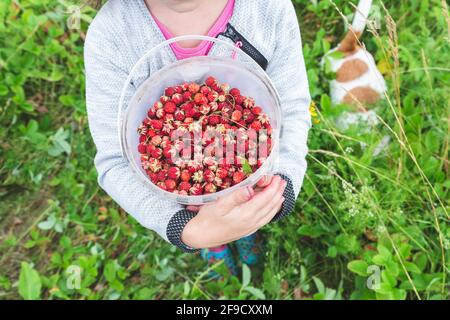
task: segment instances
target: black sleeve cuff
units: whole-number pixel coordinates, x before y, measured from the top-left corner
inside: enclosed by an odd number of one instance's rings
[[[184,209],[177,212],[170,220],[167,226],[166,234],[169,241],[174,245],[178,247],[183,251],[189,253],[194,253],[198,251],[198,249],[192,248],[183,243],[181,239],[181,235],[183,230],[185,226],[197,213]]]
[[[275,215],[271,222],[275,222],[288,215],[293,211],[295,206],[296,198],[294,191],[292,182],[290,178],[285,175],[281,174],[278,175],[283,178],[287,183],[285,190],[283,194],[285,200],[282,206],[280,211]]]

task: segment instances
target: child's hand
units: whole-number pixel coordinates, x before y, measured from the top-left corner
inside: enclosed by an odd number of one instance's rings
[[[284,201],[283,193],[287,183],[280,176],[276,176],[271,179],[270,184],[265,187],[261,191],[256,193],[252,188],[246,188],[236,191],[225,197],[221,198],[214,202],[205,205],[200,208],[198,213],[192,220],[188,222],[183,231],[181,237],[183,242],[187,245],[194,248],[207,248],[214,247],[234,241],[253,233],[271,221],[274,216],[278,213]]]

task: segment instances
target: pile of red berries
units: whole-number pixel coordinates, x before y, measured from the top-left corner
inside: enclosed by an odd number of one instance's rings
[[[141,164],[151,181],[163,190],[183,195],[199,195],[216,192],[230,187],[243,181],[261,166],[269,154],[272,146],[271,138],[272,130],[268,117],[252,98],[242,95],[239,89],[232,88],[227,84],[221,84],[213,77],[208,77],[204,83],[186,83],[166,88],[163,95],[148,111],[147,116],[138,128],[139,140],[138,150],[141,155]],[[216,146],[219,142],[223,144],[223,150],[232,147],[232,157],[215,154],[212,146]],[[189,138],[182,140],[172,139],[175,132]],[[245,141],[242,143],[236,143],[230,136],[239,137]],[[193,144],[195,137],[200,137],[199,143]],[[189,158],[185,156],[186,147],[190,151]],[[182,157],[177,159],[173,156],[181,153]],[[205,152],[209,147],[209,154],[205,156]],[[261,150],[266,151],[261,157]],[[209,134],[213,131],[220,134]]]

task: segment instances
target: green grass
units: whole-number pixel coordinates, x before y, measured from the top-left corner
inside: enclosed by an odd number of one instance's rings
[[[365,33],[362,40],[380,63],[389,86],[387,98],[376,106],[382,124],[366,134],[357,128],[338,130],[332,120],[346,108],[331,106],[327,86],[330,74],[320,68],[320,59],[343,35],[345,26],[341,14],[350,18],[353,8],[348,1],[316,1],[296,0],[312,97],[317,105],[319,122],[311,129],[309,165],[303,188],[294,212],[286,220],[263,228],[267,248],[264,264],[221,282],[206,282],[206,265],[196,256],[183,254],[129,218],[97,185],[93,158],[95,151],[88,129],[84,98],[83,39],[93,10],[84,7],[80,32],[66,27],[68,1],[7,0],[0,3],[0,298],[87,299],[252,298],[292,299],[296,298],[333,299],[365,298],[370,299],[448,299],[450,257],[449,198],[450,62],[450,27],[449,10],[441,0],[375,2],[374,18],[379,20],[381,28]],[[82,267],[80,290],[68,288],[74,272],[73,266]],[[377,156],[372,156],[373,150],[385,135],[392,139],[386,151]],[[369,290],[365,284],[379,273],[381,284],[374,290]]]

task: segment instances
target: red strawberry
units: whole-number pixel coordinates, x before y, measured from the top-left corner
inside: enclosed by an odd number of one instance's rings
[[[239,95],[234,97],[235,99],[235,104],[238,105],[242,105],[244,103],[245,99],[242,95]]]
[[[170,101],[164,104],[164,111],[168,113],[174,113],[176,110],[176,104],[174,102]]]
[[[200,88],[200,86],[196,83],[190,83],[188,87],[189,92],[193,94],[195,94],[199,92]]]
[[[216,171],[216,176],[217,176],[222,179],[224,179],[228,176],[228,172],[225,168],[221,167]]]
[[[217,191],[217,187],[212,183],[210,182],[206,184],[204,188],[204,192],[207,193],[215,193]]]
[[[203,189],[201,185],[202,184],[197,183],[195,184],[190,188],[189,193],[192,195],[199,195],[203,194]]]
[[[212,115],[208,117],[208,121],[210,125],[216,125],[220,123],[220,117],[217,115]]]
[[[161,171],[157,173],[157,180],[160,181],[165,181],[167,177],[167,170],[163,170],[165,169],[161,170]]]
[[[205,80],[205,84],[210,87],[214,86],[217,82],[217,81],[214,77],[210,76]]]
[[[191,178],[191,174],[188,170],[184,170],[182,171],[180,176],[181,180],[186,182],[190,180]]]
[[[179,168],[177,167],[171,167],[168,171],[168,176],[169,178],[177,180],[180,176],[181,172]]]
[[[232,88],[229,92],[233,97],[236,97],[240,95],[240,90],[236,88]]]
[[[192,95],[188,90],[186,93],[185,91],[182,95],[183,97],[183,101],[186,102],[191,100],[192,96]]]
[[[254,115],[258,115],[261,114],[262,110],[261,107],[257,106],[255,106],[255,107],[251,109],[251,111]]]
[[[242,117],[242,112],[238,110],[234,110],[236,111],[233,111],[231,118],[234,121],[240,121]]]
[[[164,96],[172,97],[173,95],[174,93],[175,95],[175,89],[172,87],[168,87],[167,89],[166,87],[164,94],[166,95]]]
[[[208,99],[206,97],[203,93],[199,93],[195,94],[194,98],[194,102],[198,105],[206,104],[208,103]]]
[[[213,171],[209,169],[206,169],[204,172],[204,177],[205,181],[209,182],[213,182],[215,178],[215,175]]]
[[[139,138],[139,142],[142,143],[146,142],[147,140],[147,136],[145,135],[140,135]]]
[[[189,182],[185,181],[184,181],[179,184],[179,189],[180,191],[184,191],[189,192],[189,191],[191,188],[191,184]]]
[[[165,115],[165,110],[163,109],[157,109],[156,112],[156,114],[155,114],[158,119],[159,117],[159,119],[164,117]]]
[[[183,110],[179,110],[179,109],[175,111],[174,115],[176,120],[179,121],[183,121],[185,118],[185,114]]]
[[[261,130],[262,126],[260,122],[259,121],[255,121],[249,126],[253,129],[257,131]]]
[[[158,146],[160,145],[162,141],[162,137],[159,135],[154,135],[156,136],[152,137],[151,142],[154,146]]]
[[[207,96],[207,97],[210,102],[214,102],[218,100],[219,94],[215,91],[211,91]]]
[[[141,154],[145,154],[147,151],[147,146],[145,144],[141,143],[138,146],[138,152]]]
[[[236,184],[237,184],[243,181],[244,179],[244,173],[240,171],[236,171],[233,175],[233,183]]]
[[[178,93],[177,93],[172,96],[172,102],[176,104],[177,105],[179,105],[184,102],[184,99],[182,94]]]
[[[163,182],[159,182],[158,181],[157,186],[163,190],[167,191],[167,188],[165,183]]]
[[[184,90],[182,86],[178,85],[173,89],[175,89],[175,93],[181,94]]]
[[[162,96],[160,97],[160,101],[163,105],[164,104],[170,100],[170,99],[169,97],[164,95],[165,96]]]
[[[162,156],[162,149],[160,148],[154,148],[154,150],[152,150],[150,154],[151,154],[152,157],[156,159],[160,159]]]
[[[152,120],[151,122],[151,126],[156,130],[161,130],[163,126],[163,122],[160,120]]]
[[[175,181],[171,179],[167,179],[165,182],[166,189],[169,191],[171,191],[175,189],[176,187],[176,183]]]
[[[211,91],[211,89],[207,86],[203,86],[200,88],[200,92],[204,95],[207,96]]]

